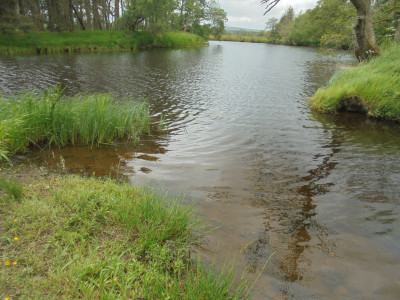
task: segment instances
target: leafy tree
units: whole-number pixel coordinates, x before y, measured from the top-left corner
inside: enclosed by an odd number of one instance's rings
[[[350,3],[345,0],[319,0],[316,7],[307,11],[296,18],[293,25],[293,29],[288,37],[291,44],[310,46],[309,45],[326,47],[327,48],[336,48],[347,49],[351,48],[352,42],[352,20],[355,15],[355,10]]]
[[[15,0],[3,0],[1,1],[0,2],[0,28],[3,33],[5,33],[15,28],[17,23],[17,4]]]
[[[389,40],[393,38],[396,42],[400,42],[400,2],[397,0],[382,0],[375,2],[374,7],[375,14],[374,15],[374,28],[377,36],[377,40],[381,43],[389,39]]]
[[[211,31],[214,38],[220,40],[225,30],[225,23],[227,20],[227,16],[226,12],[222,9],[216,6],[213,6],[209,8],[208,15],[209,20],[211,24]]]
[[[353,28],[354,32],[354,43],[355,53],[359,60],[369,59],[370,56],[379,54],[379,50],[376,41],[375,34],[372,22],[371,0],[349,0],[356,10],[357,14],[355,19],[355,23]],[[265,13],[268,12],[280,2],[280,0],[263,0],[260,2],[266,5]],[[303,20],[304,23],[304,17]]]
[[[290,6],[282,16],[276,26],[275,29],[278,33],[281,38],[281,42],[284,43],[288,43],[289,41],[289,37],[291,30],[292,32],[293,24],[295,19],[294,8]]]
[[[269,38],[272,42],[276,42],[280,40],[281,38],[281,37],[276,29],[278,23],[278,19],[276,18],[271,18],[267,20],[266,25],[266,30],[270,31],[269,32]]]

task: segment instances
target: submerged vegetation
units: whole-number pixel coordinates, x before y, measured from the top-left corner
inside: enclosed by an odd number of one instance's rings
[[[146,48],[181,47],[197,47],[206,45],[206,41],[199,36],[185,32],[167,32],[156,34],[152,34],[148,32],[112,31],[102,31],[97,31],[56,32],[29,32],[31,33],[16,32],[12,34],[0,34],[0,54],[21,54],[38,53],[36,54],[95,51],[103,51],[112,50],[116,51],[146,49]]]
[[[72,176],[43,175],[37,172],[25,170],[21,179],[28,190],[19,202],[8,193],[4,195],[0,190],[0,210],[2,217],[0,221],[0,249],[2,261],[0,272],[0,297],[18,298],[127,299],[244,299],[245,283],[237,282],[231,268],[225,268],[219,275],[202,266],[200,262],[195,263],[190,257],[190,247],[199,242],[199,224],[195,217],[191,206],[184,206],[177,200],[166,201],[166,199],[127,184],[119,184],[110,179],[102,180]]]
[[[310,107],[318,111],[330,113],[335,113],[345,108],[345,101],[351,100],[359,103],[368,114],[373,117],[382,118],[391,120],[400,121],[400,44],[394,44],[383,51],[381,56],[374,58],[369,62],[365,62],[354,68],[337,73],[330,81],[327,87],[319,89],[315,95],[310,99]]]
[[[0,154],[2,159],[7,159],[14,154],[26,151],[31,146],[38,146],[55,145],[60,147],[70,144],[84,144],[92,147],[104,143],[111,143],[118,139],[137,140],[141,134],[147,134],[150,130],[150,119],[147,102],[135,102],[127,100],[118,100],[107,94],[102,94],[86,96],[62,97],[61,89],[53,89],[41,94],[35,94],[31,92],[8,97],[0,96]]]

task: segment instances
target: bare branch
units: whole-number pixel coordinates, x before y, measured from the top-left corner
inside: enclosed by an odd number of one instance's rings
[[[265,11],[266,10],[264,14],[265,15],[275,7],[280,1],[281,0],[262,0],[261,3],[266,5]]]

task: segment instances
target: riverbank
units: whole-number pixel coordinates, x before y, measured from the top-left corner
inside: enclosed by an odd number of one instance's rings
[[[138,140],[141,135],[150,133],[150,117],[147,102],[138,102],[131,99],[116,99],[107,94],[66,97],[62,97],[62,91],[58,88],[38,94],[31,92],[19,94],[10,97],[0,96],[0,160],[9,160],[13,154],[26,152],[31,147],[43,147],[51,145],[62,147],[68,144],[75,145],[79,144],[93,147],[100,144],[111,143],[117,140],[126,139],[134,142]]]
[[[400,45],[392,45],[382,51],[381,56],[374,58],[369,63],[363,63],[352,69],[340,71],[333,76],[326,88],[320,88],[310,100],[309,105],[311,109],[326,113],[335,113],[343,111],[363,112],[373,117],[397,121],[400,121]]]
[[[319,47],[320,41],[311,41],[283,42],[279,40],[273,39],[270,38],[266,36],[250,35],[235,35],[229,34],[227,35],[222,35],[221,40],[222,41],[244,42],[253,43],[263,43],[277,45],[295,46],[312,47],[312,48]]]
[[[229,34],[231,35],[222,35],[221,40],[222,41],[244,42],[257,43],[272,43],[267,37],[252,35],[246,36],[248,35],[233,35]]]
[[[16,32],[12,34],[0,34],[0,54],[4,55],[23,54],[35,54],[80,52],[99,51],[120,51],[137,50],[153,48],[163,48],[196,47],[204,46],[207,44],[204,39],[196,35],[185,32],[166,32],[158,34],[152,34],[148,32],[116,31],[104,31],[86,31],[64,32],[32,32],[26,33],[20,32]]]
[[[203,267],[199,261],[194,262],[190,255],[190,248],[200,242],[201,229],[191,206],[183,206],[179,200],[169,200],[139,188],[106,179],[83,178],[78,176],[50,174],[43,170],[16,167],[0,170],[0,233],[1,237],[0,248],[2,262],[0,281],[0,295],[3,299],[38,298],[139,299],[242,299],[245,286],[236,282],[232,269],[227,268],[218,275]]]

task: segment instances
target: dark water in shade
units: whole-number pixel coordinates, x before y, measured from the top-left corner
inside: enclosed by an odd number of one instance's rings
[[[201,251],[207,261],[214,259],[221,265],[227,256],[236,257],[238,273],[245,269],[257,276],[269,256],[275,252],[255,286],[253,298],[340,299],[400,299],[400,128],[397,124],[376,121],[357,115],[326,116],[311,112],[307,106],[307,99],[319,87],[324,85],[341,66],[355,63],[348,54],[332,59],[318,56],[314,49],[243,43],[212,43],[208,48],[181,50],[157,50],[138,53],[103,53],[70,55],[0,57],[0,83],[2,92],[11,93],[34,87],[40,90],[59,84],[67,87],[67,94],[86,92],[109,92],[122,96],[131,95],[149,99],[152,114],[156,117],[164,113],[169,130],[164,137],[153,136],[143,139],[139,146],[121,145],[91,151],[84,147],[45,150],[34,153],[31,158],[38,165],[66,169],[75,173],[94,173],[104,175],[126,176],[134,184],[169,190],[170,194],[185,194],[188,200],[195,199],[203,221],[220,227],[208,236]]]

